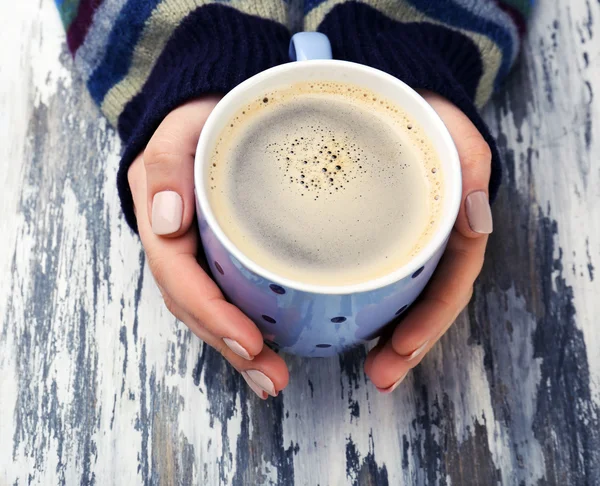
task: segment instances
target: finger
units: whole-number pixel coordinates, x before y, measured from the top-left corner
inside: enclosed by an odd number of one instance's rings
[[[155,234],[152,229],[148,211],[147,198],[147,177],[142,155],[139,155],[128,170],[128,180],[132,194],[136,215],[138,222],[138,232],[149,262],[150,262],[156,257],[163,254],[166,259],[171,254],[186,254],[195,255],[197,252],[199,236],[197,231],[190,230],[183,236],[176,238],[164,238]]]
[[[210,346],[214,348],[242,375],[249,386],[261,399],[266,399],[268,395],[275,396],[288,385],[289,375],[285,361],[266,345],[252,362],[241,357],[229,347],[220,338],[209,333],[204,327],[177,305],[167,305],[171,313],[181,321],[198,337]],[[166,303],[171,301],[168,295],[164,295]]]
[[[384,394],[388,394],[394,391],[406,378],[409,374],[412,368],[418,365],[426,355],[437,343],[446,332],[452,325],[458,316],[458,315],[448,323],[438,334],[435,339],[427,341],[422,353],[412,363],[404,363],[404,366],[397,363],[397,355],[393,352],[389,352],[391,345],[391,340],[381,343],[380,350],[383,352],[379,355],[379,365],[386,366],[387,363],[391,366],[397,366],[397,373],[394,375],[397,377],[391,385],[383,387],[377,387],[378,391]]]
[[[226,344],[238,350],[239,355],[252,357],[258,355],[263,347],[263,339],[262,335],[254,323],[236,307],[225,300],[220,290],[214,282],[199,266],[195,260],[194,255],[186,254],[169,255],[167,260],[163,252],[150,263],[153,270],[154,277],[179,306],[210,333],[221,338],[226,338]]]
[[[256,356],[255,360],[251,362],[246,361],[236,358],[238,362],[239,370],[247,383],[250,387],[259,397],[263,398],[265,396],[259,391],[263,391],[270,396],[275,396],[288,385],[289,379],[289,374],[287,366],[284,359],[267,346],[264,346],[260,354]]]
[[[134,202],[138,208],[138,228],[152,273],[165,298],[173,302],[167,302],[168,307],[179,308],[192,317],[194,322],[201,323],[209,333],[219,338],[236,353],[250,361],[260,353],[264,345],[262,336],[255,324],[236,307],[226,302],[219,288],[197,263],[195,256],[198,240],[196,232],[192,229],[179,238],[162,238],[154,234],[146,217],[145,197],[146,193],[146,180],[144,167],[137,159],[128,173]]]
[[[266,399],[268,395],[275,397],[286,387],[289,381],[289,373],[284,360],[268,347],[264,346],[259,354],[255,356],[253,360],[249,361],[241,357],[225,344],[223,340],[211,334],[199,323],[189,316],[184,322],[199,338],[214,348],[241,374],[248,385],[261,399]]]
[[[378,344],[371,352],[365,364],[365,371],[373,383],[379,388],[384,389],[392,387],[408,370],[417,365],[430,348],[453,322],[461,311],[471,299],[473,284],[482,267],[487,240],[487,236],[475,239],[466,237],[455,230],[451,235],[446,252],[439,265],[426,290],[415,306],[406,315],[401,325],[396,328],[391,339]]]
[[[193,220],[195,208],[194,197],[194,159],[196,147],[202,128],[208,116],[218,101],[219,96],[210,96],[186,103],[173,111],[163,120],[148,144],[143,154],[143,159],[146,170],[148,207],[153,231],[156,235],[176,237],[185,234]]]
[[[441,96],[431,92],[423,92],[422,95],[438,114],[448,129],[456,146],[459,156],[461,165],[463,186],[461,207],[456,224],[457,229],[465,236],[472,238],[491,233],[493,229],[493,224],[489,200],[488,189],[491,171],[491,149],[480,133],[467,116],[453,104]]]

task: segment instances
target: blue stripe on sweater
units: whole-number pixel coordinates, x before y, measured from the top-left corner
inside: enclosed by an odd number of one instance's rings
[[[110,89],[125,77],[129,70],[135,47],[143,31],[146,21],[160,0],[128,0],[127,4],[122,9],[113,27],[109,37],[105,54],[102,61],[90,77],[87,84],[90,93],[95,102],[100,105]]]

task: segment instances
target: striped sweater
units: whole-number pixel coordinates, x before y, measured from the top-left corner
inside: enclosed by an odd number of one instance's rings
[[[303,30],[321,31],[330,37],[335,58],[366,64],[390,73],[413,87],[434,90],[452,101],[473,121],[493,149],[493,167],[490,191],[494,196],[500,182],[500,162],[493,140],[477,111],[500,85],[515,61],[533,0],[378,0],[358,1],[336,0],[95,0],[55,0],[67,33],[67,44],[74,58],[74,65],[85,81],[92,97],[122,138],[124,149],[117,181],[125,218],[136,229],[132,199],[127,180],[127,169],[146,144],[164,117],[179,104],[205,93],[228,91],[253,74],[286,61],[292,19],[303,17]]]

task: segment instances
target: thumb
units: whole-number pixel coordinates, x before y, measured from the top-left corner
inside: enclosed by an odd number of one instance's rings
[[[221,97],[214,95],[210,95],[184,104],[172,111],[162,122],[152,137],[143,153],[143,158],[147,181],[148,213],[153,232],[158,235],[176,237],[186,233],[193,221],[195,209],[194,194],[194,157],[199,136],[208,116]]]
[[[456,228],[463,236],[472,238],[491,233],[493,229],[493,224],[488,189],[491,171],[491,149],[480,133],[467,116],[448,100],[434,93],[423,91],[422,95],[438,114],[446,126],[452,137],[457,149],[461,164],[463,185],[461,207],[456,223]]]

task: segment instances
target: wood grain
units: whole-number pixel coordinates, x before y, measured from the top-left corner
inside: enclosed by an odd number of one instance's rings
[[[73,76],[59,20],[51,0],[0,3],[0,165],[0,438],[0,485],[109,484],[302,485],[600,485],[600,285],[596,270],[600,257],[600,98],[600,44],[597,37],[600,3],[586,0],[539,2],[520,64],[504,88],[486,109],[486,118],[497,137],[505,160],[504,183],[494,209],[496,231],[472,303],[438,345],[392,396],[379,396],[362,372],[364,350],[328,360],[289,359],[291,385],[276,399],[260,403],[220,356],[202,344],[165,310],[138,243],[121,218],[115,184],[120,146],[116,135],[101,118],[81,82]]]

